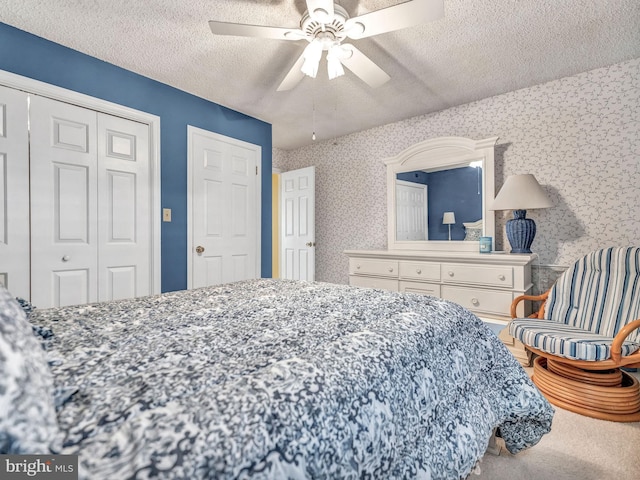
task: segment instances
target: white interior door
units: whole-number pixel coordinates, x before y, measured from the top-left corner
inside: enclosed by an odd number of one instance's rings
[[[189,240],[188,269],[189,289],[260,277],[260,171],[261,147],[235,139],[189,126],[189,191],[191,195],[189,201]]]
[[[400,180],[396,180],[396,240],[400,241],[407,240],[428,240],[428,224],[427,185],[404,181]]]
[[[99,221],[98,234],[98,300],[103,301],[149,295],[152,291],[152,264],[150,252],[151,238],[151,211],[149,145],[149,129],[147,125],[98,112],[98,217]]]
[[[281,223],[281,246],[280,257],[281,261],[280,276],[285,279],[315,281],[315,166],[282,173],[280,179]]]
[[[0,86],[0,283],[10,290],[13,295],[26,299],[30,299],[29,266],[29,187],[28,183],[29,173],[29,153],[27,120],[28,110],[26,93],[16,90]]]

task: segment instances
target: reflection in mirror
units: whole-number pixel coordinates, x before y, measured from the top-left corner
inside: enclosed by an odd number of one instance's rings
[[[401,172],[396,174],[396,240],[402,241],[439,240],[477,241],[482,233],[482,208],[483,204],[482,179],[482,162],[473,162],[467,166],[459,166],[454,168]],[[445,212],[452,212],[445,221]]]
[[[387,216],[388,250],[413,250],[463,252],[479,252],[479,237],[484,236],[493,237],[495,233],[495,214],[486,207],[495,196],[494,167],[494,149],[498,137],[476,140],[460,137],[439,137],[417,143],[407,148],[395,156],[384,160],[387,170]],[[449,241],[449,227],[451,227],[451,241]]]

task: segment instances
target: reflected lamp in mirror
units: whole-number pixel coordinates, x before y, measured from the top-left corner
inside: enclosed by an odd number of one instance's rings
[[[547,208],[553,205],[533,174],[519,174],[509,176],[491,205],[490,210],[514,210],[514,218],[509,220],[506,225],[506,233],[511,246],[511,253],[531,253],[530,247],[534,239],[536,231],[536,224],[532,219],[526,218],[526,210],[534,209]]]
[[[451,225],[455,224],[455,213],[453,212],[444,212],[443,217],[443,223],[444,225],[448,225],[448,240],[451,241]]]

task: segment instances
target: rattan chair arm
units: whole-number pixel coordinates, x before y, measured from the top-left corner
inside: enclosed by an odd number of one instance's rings
[[[611,358],[615,363],[619,363],[622,357],[621,352],[621,348],[624,341],[632,332],[640,327],[640,319],[638,319],[624,326],[615,336],[612,343],[611,350]]]
[[[521,295],[515,298],[512,303],[510,310],[511,318],[517,318],[516,309],[517,311],[517,306],[520,302],[525,300],[538,301],[546,301],[549,295],[550,290],[540,295]],[[544,302],[540,307],[539,311],[528,316],[531,318],[542,318],[544,311]]]

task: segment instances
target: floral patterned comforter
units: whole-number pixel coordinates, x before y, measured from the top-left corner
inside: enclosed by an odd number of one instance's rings
[[[505,347],[479,319],[460,306],[437,298],[330,284],[263,279],[108,303],[32,311],[31,322],[54,335],[44,340],[54,375],[61,453],[80,455],[81,477],[96,479],[153,478],[197,479],[202,478],[314,478],[445,479],[466,478],[483,455],[496,426],[512,454],[535,444],[550,429],[553,410]]]

